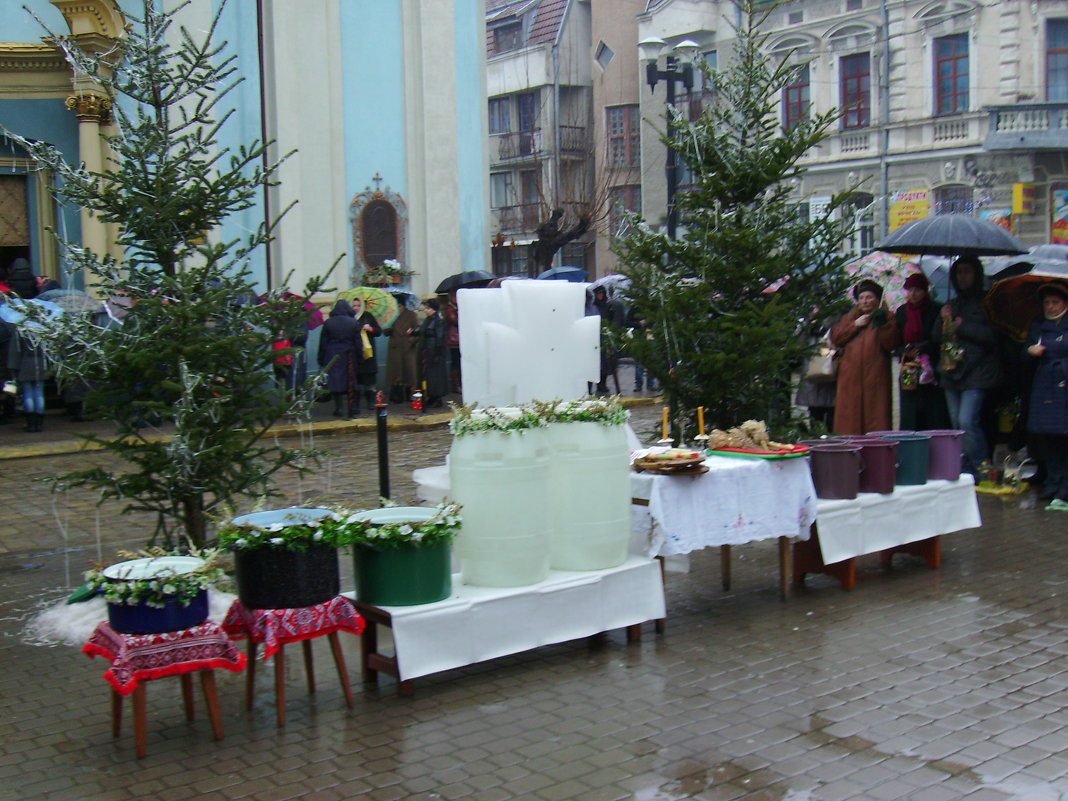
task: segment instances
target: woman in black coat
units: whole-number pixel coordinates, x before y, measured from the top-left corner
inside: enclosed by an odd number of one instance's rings
[[[440,312],[440,304],[435,298],[424,301],[421,308],[424,313],[425,318],[418,333],[421,343],[423,376],[426,386],[426,408],[442,407],[442,398],[448,391],[448,366],[449,359],[446,341],[448,330],[447,323]]]
[[[913,273],[906,278],[904,285],[907,295],[907,302],[897,307],[895,312],[904,345],[897,353],[901,359],[903,376],[907,374],[914,383],[908,383],[905,379],[899,380],[900,428],[906,430],[947,429],[950,423],[944,395],[937,383],[937,373],[939,350],[931,341],[931,331],[940,319],[941,305],[931,299],[929,281],[923,273]],[[919,369],[911,372],[906,365],[920,365]]]
[[[359,298],[351,302],[342,299],[336,302],[323,328],[318,351],[318,360],[321,367],[330,364],[327,374],[327,388],[334,400],[334,416],[343,416],[342,400],[348,398],[347,416],[352,417],[359,412],[359,392],[363,391],[369,411],[374,408],[377,365],[373,339],[381,334],[381,329],[373,316],[363,310],[363,303]]]
[[[1032,323],[1026,342],[1026,355],[1037,362],[1029,408],[1028,429],[1033,435],[1033,444],[1046,469],[1046,481],[1040,498],[1053,501],[1046,509],[1068,511],[1068,313],[1068,284],[1057,281],[1045,284],[1038,290],[1043,306],[1043,315]]]

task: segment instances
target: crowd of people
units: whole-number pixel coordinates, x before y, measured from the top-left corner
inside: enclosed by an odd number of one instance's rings
[[[892,429],[893,359],[898,363],[897,380],[900,429],[913,431],[951,429],[963,431],[963,471],[980,478],[991,460],[994,428],[992,405],[1016,394],[1022,399],[1020,427],[1027,432],[1027,452],[1042,465],[1035,482],[1041,482],[1040,498],[1051,502],[1047,509],[1068,510],[1068,324],[1068,282],[1052,280],[1036,289],[1043,307],[1022,348],[990,321],[984,302],[983,268],[977,257],[963,256],[952,264],[949,274],[951,298],[941,306],[933,299],[928,278],[918,271],[905,279],[906,302],[891,310],[883,300],[883,287],[869,279],[861,280],[853,289],[855,305],[830,327],[829,341],[836,348],[837,374],[834,388],[832,432],[852,436]],[[814,390],[808,386],[801,402],[813,402],[821,414],[831,402],[825,393],[819,405]],[[1008,375],[1025,377],[1015,382],[1007,379]]]

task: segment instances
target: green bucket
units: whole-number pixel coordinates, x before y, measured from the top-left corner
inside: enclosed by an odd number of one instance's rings
[[[924,485],[927,481],[929,456],[930,436],[919,434],[896,434],[882,437],[883,439],[892,440],[898,442],[897,455],[898,462],[896,472],[895,485]]]
[[[440,542],[432,545],[413,544],[381,549],[363,544],[354,547],[354,566],[357,600],[378,606],[408,606],[435,602],[447,598],[451,593],[451,542]]]

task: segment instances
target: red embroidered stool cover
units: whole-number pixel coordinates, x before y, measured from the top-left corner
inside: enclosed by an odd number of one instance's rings
[[[133,694],[136,751],[139,759],[146,754],[146,682],[156,679],[176,675],[180,677],[187,721],[193,720],[192,673],[199,672],[216,741],[223,736],[214,672],[217,667],[240,673],[245,668],[246,658],[235,647],[218,623],[207,621],[199,625],[179,631],[153,634],[137,635],[116,632],[106,621],[98,625],[82,650],[89,656],[103,656],[112,662],[104,677],[112,687],[112,730],[114,738],[120,736],[122,700],[124,696]]]
[[[246,676],[246,707],[252,709],[255,691],[255,668],[258,643],[265,643],[264,661],[274,657],[275,669],[275,687],[278,727],[285,727],[285,643],[302,642],[306,677],[310,694],[315,692],[315,686],[311,640],[323,636],[328,638],[347,706],[351,708],[353,701],[346,665],[337,632],[344,631],[359,635],[364,630],[365,622],[345,597],[339,596],[316,606],[282,609],[247,609],[239,600],[235,600],[222,624],[224,629],[233,639],[248,638],[248,670]]]

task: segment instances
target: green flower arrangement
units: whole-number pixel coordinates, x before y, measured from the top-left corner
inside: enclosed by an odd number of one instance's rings
[[[219,526],[218,541],[221,547],[233,551],[265,548],[282,549],[302,552],[313,546],[322,544],[338,548],[349,543],[352,529],[345,521],[346,510],[332,509],[330,514],[314,520],[294,517],[292,522],[278,522],[263,526],[245,522],[238,524],[232,518]]]
[[[593,398],[584,400],[562,401],[554,401],[536,404],[538,412],[548,422],[568,423],[573,422],[593,422],[608,426],[624,425],[629,417],[629,413],[622,404],[618,395],[607,398]]]
[[[526,430],[543,427],[548,422],[534,405],[525,405],[479,408],[452,404],[453,418],[450,424],[450,432],[457,437],[478,433],[521,433]]]
[[[101,564],[85,573],[86,584],[83,590],[103,596],[109,603],[134,606],[145,605],[156,608],[161,608],[171,601],[177,601],[183,606],[187,606],[203,591],[210,588],[224,577],[224,572],[220,564],[221,552],[216,549],[183,553],[158,549],[151,549],[135,553],[125,552],[118,553],[123,560],[140,559],[158,559],[162,557],[194,557],[202,560],[202,564],[190,571],[164,567],[152,578],[110,578],[104,574],[110,566]]]
[[[459,504],[447,502],[436,507],[434,514],[426,520],[414,521],[410,520],[385,523],[375,523],[359,518],[367,513],[354,513],[345,518],[345,523],[351,533],[351,542],[356,545],[366,545],[381,549],[394,549],[405,545],[418,544],[429,546],[452,541],[460,531],[462,524]]]

